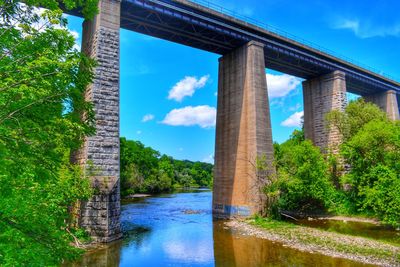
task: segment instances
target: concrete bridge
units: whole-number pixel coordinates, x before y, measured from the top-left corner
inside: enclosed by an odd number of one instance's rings
[[[119,32],[120,28],[131,30],[214,53],[220,54],[215,157],[215,172],[213,198],[213,214],[224,217],[246,216],[261,212],[264,200],[259,190],[263,182],[258,177],[254,164],[257,157],[264,155],[270,165],[273,159],[273,150],[269,107],[265,71],[266,67],[305,79],[303,86],[305,135],[323,150],[334,149],[341,140],[337,132],[325,129],[324,114],[334,109],[343,110],[346,104],[346,92],[356,93],[381,107],[391,119],[399,119],[400,83],[332,55],[257,26],[186,0],[100,0],[99,13],[94,19],[83,23],[82,51],[98,61],[93,84],[87,88],[86,97],[95,104],[97,135],[87,138],[81,150],[74,155],[75,161],[87,167],[89,161],[94,168],[91,179],[97,191],[90,201],[81,204],[79,221],[98,242],[108,242],[121,237],[120,218],[119,151],[119,85],[120,47]],[[79,16],[79,11],[68,12]]]

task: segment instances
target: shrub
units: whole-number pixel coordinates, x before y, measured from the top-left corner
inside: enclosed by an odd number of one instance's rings
[[[302,212],[309,212],[322,211],[327,209],[332,201],[334,190],[333,186],[329,179],[328,168],[320,151],[309,141],[304,141],[298,131],[289,140],[280,145],[276,155],[277,175],[277,179],[266,189],[267,193],[274,196],[278,195],[279,197],[276,203],[276,209]]]

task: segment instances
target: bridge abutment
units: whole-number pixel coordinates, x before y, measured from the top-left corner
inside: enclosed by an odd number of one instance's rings
[[[383,111],[387,113],[388,118],[392,120],[398,120],[400,119],[399,112],[399,108],[397,96],[396,92],[393,90],[389,90],[387,91],[370,95],[366,95],[362,97],[368,102],[371,102],[375,104],[380,107]]]
[[[86,90],[85,97],[94,104],[96,131],[94,136],[87,137],[82,147],[74,156],[74,161],[84,166],[85,172],[89,177],[95,190],[94,196],[89,200],[81,203],[78,221],[81,226],[85,228],[94,240],[98,242],[109,242],[121,238],[122,234],[120,224],[120,167],[119,157],[120,153],[119,138],[119,75],[120,42],[119,38],[120,20],[120,0],[99,0],[99,13],[90,21],[85,19],[83,26],[82,51],[89,56],[97,61],[93,83]]]
[[[304,120],[304,128],[305,138],[310,140],[325,153],[338,153],[338,147],[342,140],[341,136],[337,129],[333,128],[329,129],[325,117],[328,112],[335,110],[344,111],[347,103],[346,96],[346,85],[345,74],[340,71],[334,71],[334,72],[311,79],[303,82]]]
[[[218,217],[225,217],[248,216],[262,212],[265,207],[265,197],[260,190],[265,182],[258,174],[255,167],[257,158],[264,155],[268,165],[272,172],[273,149],[271,128],[264,59],[264,44],[252,41],[247,44],[221,57],[219,63],[218,100],[216,136],[214,182],[213,195],[213,214]]]

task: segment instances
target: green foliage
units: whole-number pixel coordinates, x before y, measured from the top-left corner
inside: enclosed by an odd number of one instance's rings
[[[271,186],[267,187],[267,194],[272,195],[278,195],[279,197],[276,203],[278,210],[287,210],[301,212],[308,212],[326,209],[330,204],[334,194],[334,190],[332,184],[329,179],[328,171],[328,167],[318,148],[314,147],[310,141],[305,141],[301,131],[295,131],[289,140],[280,145],[275,144],[275,157],[277,169],[277,178]]]
[[[304,141],[304,136],[301,131],[295,131],[289,140],[282,144],[274,144],[277,170],[277,179],[271,186],[267,187],[267,194],[279,197],[274,208],[279,210],[302,211],[331,211],[341,214],[362,214],[380,218],[383,222],[396,226],[400,226],[400,195],[398,191],[400,184],[400,123],[388,120],[386,114],[375,105],[360,99],[349,103],[344,112],[334,111],[326,115],[331,127],[336,127],[344,137],[344,141],[340,148],[340,155],[321,155],[320,151],[308,141]],[[344,172],[345,165],[349,171]]]
[[[13,0],[0,0],[0,196],[0,266],[41,266],[58,265],[65,259],[71,259],[77,255],[78,250],[70,245],[72,239],[71,218],[70,211],[78,200],[88,198],[91,193],[88,182],[79,168],[69,163],[70,152],[78,148],[84,137],[93,133],[93,112],[90,104],[85,101],[83,94],[85,88],[92,78],[93,62],[74,49],[74,38],[64,27],[66,22],[56,0],[38,1],[28,0],[24,6]],[[96,2],[64,0],[64,4],[69,7],[83,7],[86,14],[93,15],[97,7]],[[52,9],[41,13],[34,12],[33,5],[39,5]],[[83,119],[80,114],[86,114]]]
[[[365,102],[361,97],[360,99],[350,102],[347,106],[344,113],[337,110],[331,112],[326,115],[326,119],[331,127],[336,127],[342,135],[344,137],[344,141],[346,141],[357,133],[363,126],[369,122],[374,120],[379,121],[388,121],[386,114],[380,110],[378,106],[374,105],[375,104]]]
[[[340,151],[345,162],[350,168],[349,172],[342,177],[341,186],[342,190],[338,189],[338,205],[333,209],[338,212],[352,214],[361,212],[365,214],[380,218],[384,222],[396,226],[400,225],[400,200],[398,192],[396,192],[400,182],[400,127],[399,123],[388,120],[386,114],[373,104],[361,100],[350,102],[343,113],[335,111],[328,115],[332,127],[337,127],[344,136],[344,142],[341,146]]]
[[[387,120],[379,121],[374,120],[365,124],[358,132],[342,145],[342,154],[348,164],[352,166],[350,172],[343,178],[345,183],[350,185],[350,189],[346,192],[348,196],[359,210],[368,213],[377,215],[385,222],[395,225],[400,225],[400,194],[398,194],[398,190],[400,183],[400,125]]]
[[[181,187],[210,187],[212,184],[212,173],[213,165],[206,163],[176,160],[165,155],[161,156],[159,152],[149,147],[145,147],[141,142],[126,140],[126,138],[121,138],[121,192],[122,196],[137,193],[157,193],[170,191],[174,188]]]

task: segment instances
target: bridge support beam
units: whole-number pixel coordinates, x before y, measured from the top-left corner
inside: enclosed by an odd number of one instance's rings
[[[395,91],[393,90],[389,90],[384,92],[370,95],[363,96],[363,97],[367,102],[371,102],[375,104],[380,107],[383,111],[387,113],[388,118],[392,120],[400,120],[399,111],[398,99]]]
[[[263,44],[252,41],[247,44],[221,57],[219,63],[218,105],[217,114],[214,181],[213,196],[213,216],[227,218],[232,217],[249,216],[263,212],[265,208],[265,196],[260,190],[266,181],[256,172],[255,162],[258,157],[264,155],[272,172],[273,149],[266,79]]]
[[[338,71],[334,71],[334,72],[309,80],[303,82],[304,121],[304,128],[305,138],[310,140],[325,153],[338,153],[338,147],[342,140],[341,136],[337,130],[338,129],[328,129],[325,117],[327,113],[333,110],[338,110],[343,111],[347,104],[346,97],[346,88],[345,73]]]
[[[82,51],[98,61],[93,82],[87,89],[85,96],[87,100],[92,101],[94,105],[96,126],[96,134],[86,139],[83,146],[74,156],[73,160],[85,167],[86,174],[90,176],[92,184],[95,189],[95,195],[88,201],[80,204],[79,224],[86,229],[96,242],[108,242],[118,239],[122,236],[120,224],[120,204],[119,155],[120,151],[119,142],[119,67],[120,42],[119,38],[120,18],[120,0],[99,0],[99,12],[92,21],[84,20],[83,29]]]

